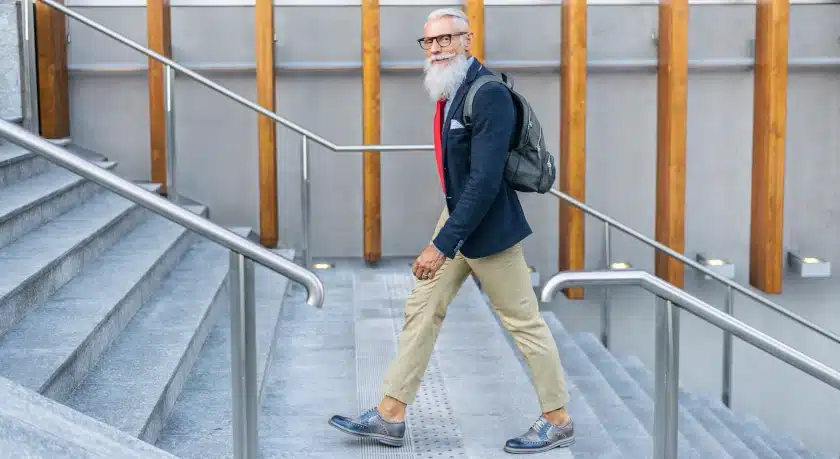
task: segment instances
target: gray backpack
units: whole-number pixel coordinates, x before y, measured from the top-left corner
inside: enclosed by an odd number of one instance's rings
[[[517,124],[514,134],[516,139],[512,148],[508,154],[504,173],[504,177],[509,186],[517,191],[526,192],[547,193],[552,187],[556,178],[555,162],[551,153],[547,151],[541,126],[530,105],[524,97],[513,89],[512,79],[502,72],[501,78],[495,75],[485,75],[478,78],[472,83],[465,98],[464,111],[464,118],[467,129],[471,127],[472,104],[476,93],[484,84],[495,81],[503,83],[509,90],[516,106],[517,116]]]

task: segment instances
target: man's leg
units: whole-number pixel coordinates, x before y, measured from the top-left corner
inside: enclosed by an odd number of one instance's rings
[[[355,435],[374,438],[384,443],[395,446],[401,446],[405,427],[404,423],[406,406],[413,402],[429,361],[449,304],[471,271],[464,257],[458,254],[453,260],[447,259],[431,279],[417,281],[406,303],[404,311],[404,324],[399,339],[397,356],[390,364],[383,382],[383,399],[377,406],[365,412],[356,420],[343,416],[332,416],[330,424],[342,431]],[[435,230],[435,235],[445,221],[447,215],[445,210]]]
[[[508,441],[504,449],[510,452],[541,452],[552,448],[571,445],[574,441],[574,427],[565,409],[569,396],[557,347],[548,327],[539,312],[539,307],[520,243],[502,252],[479,259],[467,259],[468,263],[481,282],[504,326],[511,333],[529,368],[543,414],[530,430],[520,437]]]

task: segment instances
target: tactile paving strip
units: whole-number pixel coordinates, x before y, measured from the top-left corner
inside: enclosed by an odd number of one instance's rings
[[[435,353],[433,353],[426,373],[417,394],[416,402],[412,405],[409,420],[409,427],[413,436],[415,457],[419,459],[454,459],[467,458],[461,432],[448,397],[443,375]],[[413,280],[409,275],[393,274],[387,277],[390,293],[394,335],[396,343],[404,322],[403,307],[413,287]]]
[[[382,395],[381,386],[388,365],[396,354],[399,333],[403,324],[403,308],[413,282],[407,275],[390,271],[358,272],[355,279],[354,298],[356,329],[356,344],[358,395],[359,411],[364,411],[378,403]],[[414,402],[409,409],[408,426],[405,443],[402,448],[394,448],[374,442],[364,441],[362,445],[362,459],[401,459],[405,458],[428,459],[456,459],[467,458],[459,428],[447,395],[444,379],[434,354]]]

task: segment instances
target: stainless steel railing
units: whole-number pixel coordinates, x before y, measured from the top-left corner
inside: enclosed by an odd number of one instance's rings
[[[654,459],[672,459],[677,457],[679,357],[679,308],[687,311],[703,320],[793,366],[835,388],[840,390],[840,372],[798,351],[719,310],[656,276],[640,270],[627,270],[621,271],[610,270],[606,271],[571,271],[558,273],[548,280],[541,293],[542,301],[550,301],[562,288],[594,286],[608,287],[613,286],[639,286],[651,292],[661,300],[657,303],[655,333],[655,355],[654,430],[653,441]]]
[[[433,145],[372,145],[340,146],[256,104],[187,68],[125,37],[53,0],[38,0],[43,3],[88,26],[164,64],[166,68],[165,88],[167,104],[168,139],[174,138],[173,117],[173,83],[176,70],[209,88],[249,108],[302,135],[301,150],[301,194],[303,209],[303,256],[306,266],[311,266],[311,243],[310,140],[335,152],[357,152],[374,151],[385,152],[408,151],[432,151]],[[550,193],[590,215],[604,221],[605,267],[610,265],[611,229],[615,228],[652,247],[662,251],[727,286],[724,307],[727,314],[734,314],[734,290],[771,309],[840,345],[840,336],[783,307],[737,283],[723,277],[691,259],[625,225],[559,190],[553,188]],[[729,406],[731,397],[732,338],[730,334],[724,333],[722,397],[723,403]],[[601,308],[601,341],[609,347],[610,325],[610,291],[606,288]],[[168,174],[168,188],[175,190],[174,165],[176,156],[173,142],[168,147],[167,161],[173,161],[171,170],[174,174]],[[30,42],[24,46],[34,52],[34,36],[29,34]],[[23,0],[25,9],[31,11],[32,0]]]
[[[599,211],[556,189],[551,189],[550,193],[562,200],[580,209],[587,214],[599,219],[604,223],[604,268],[608,269],[612,263],[611,256],[611,229],[615,228],[655,249],[660,250],[727,286],[724,302],[724,313],[734,315],[734,304],[733,291],[738,291],[762,305],[767,307],[840,345],[840,336],[777,304],[742,285],[718,274],[695,261],[657,241],[644,235]],[[721,401],[728,407],[731,403],[732,343],[732,335],[725,331],[724,336],[722,366],[723,364]],[[611,307],[609,287],[605,287],[601,305],[601,327],[600,334],[602,343],[609,348]]]
[[[257,398],[256,339],[254,281],[254,261],[284,276],[303,285],[308,293],[307,304],[321,308],[324,300],[324,288],[319,278],[312,272],[212,222],[83,159],[21,127],[0,119],[0,136],[120,195],[225,247],[230,250],[230,275],[232,377],[234,444],[238,458],[255,458],[257,445]]]

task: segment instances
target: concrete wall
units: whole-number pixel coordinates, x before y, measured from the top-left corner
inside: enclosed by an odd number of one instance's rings
[[[18,13],[16,5],[10,0],[0,0],[0,119],[10,120],[22,117],[21,81],[20,64],[20,37],[18,31]]]
[[[691,71],[689,87],[686,250],[691,257],[700,250],[731,259],[737,265],[739,281],[746,283],[749,243],[753,78],[750,68]],[[608,71],[592,69],[588,85],[587,202],[645,234],[654,234],[656,77],[652,69]],[[789,78],[785,245],[840,261],[840,240],[835,236],[840,212],[839,92],[837,69],[792,69]],[[183,77],[177,83],[178,186],[184,194],[210,205],[212,218],[224,224],[258,226],[256,115]],[[70,46],[72,125],[73,141],[120,161],[119,172],[132,179],[149,180],[148,108],[146,75],[124,71],[145,66],[145,58],[72,21]],[[740,343],[736,348],[734,401],[736,408],[757,414],[774,428],[786,430],[833,456],[840,448],[833,429],[840,406],[840,394]],[[414,255],[426,244],[443,204],[431,153],[383,153],[382,168],[383,254]],[[313,247],[315,256],[362,256],[361,155],[331,153],[316,146],[312,165]],[[361,72],[343,72],[281,72],[278,76],[278,113],[340,144],[361,143]],[[358,6],[277,6],[278,63],[310,65],[361,61],[360,10]],[[174,58],[188,64],[235,67],[254,63],[253,10],[247,6],[175,6],[172,13]],[[487,6],[487,60],[560,60],[560,6]],[[611,59],[655,59],[651,34],[657,27],[656,5],[642,5],[594,5],[589,8],[589,58],[595,63]],[[754,36],[754,4],[710,4],[691,7],[690,58],[697,59],[750,58],[749,40]],[[420,72],[382,72],[382,143],[431,143],[432,106],[422,90]],[[840,6],[833,4],[794,4],[791,12],[790,59],[840,56]],[[682,369],[685,384],[717,394],[720,382],[720,332],[685,316]],[[614,308],[614,341],[619,352],[635,353],[653,365],[652,333],[653,301],[637,292],[618,292]],[[293,247],[301,242],[299,136],[279,128],[280,239]],[[383,6],[382,11],[382,58],[386,61],[417,61],[423,57],[415,41],[432,6]],[[557,270],[557,201],[549,196],[521,196],[536,233],[524,243],[527,256],[545,277]],[[736,300],[737,316],[839,369],[840,353],[826,341],[743,299]],[[773,299],[834,330],[839,330],[836,281],[805,282],[788,278],[784,295]],[[545,127],[548,145],[559,146],[559,75],[555,72],[513,72],[518,87],[531,100]],[[76,7],[83,14],[145,44],[145,13],[143,7]],[[597,295],[576,303],[559,300],[547,307],[558,310],[571,330],[597,330]],[[652,250],[625,236],[613,236],[613,255],[649,270],[653,265]],[[250,99],[256,99],[253,71],[207,73],[216,81]],[[603,226],[591,219],[587,223],[587,268],[597,268],[601,259]],[[689,277],[688,290],[720,306],[722,289]]]

